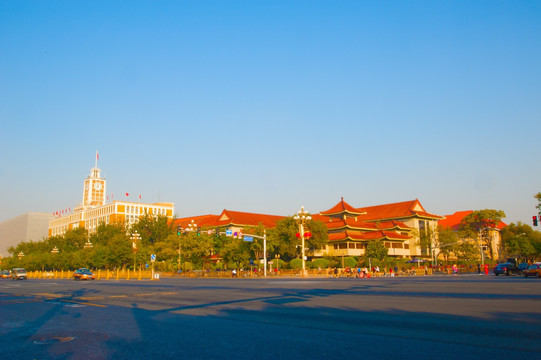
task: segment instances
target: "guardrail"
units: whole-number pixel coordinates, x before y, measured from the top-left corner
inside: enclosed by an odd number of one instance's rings
[[[134,271],[129,269],[125,270],[120,269],[116,270],[103,270],[100,269],[93,271],[96,280],[148,280],[152,280],[152,270],[138,270]],[[74,271],[68,270],[67,271],[61,270],[55,270],[51,271],[28,271],[27,274],[28,278],[43,279],[73,279]],[[154,271],[155,276],[154,280],[159,280],[159,274]]]

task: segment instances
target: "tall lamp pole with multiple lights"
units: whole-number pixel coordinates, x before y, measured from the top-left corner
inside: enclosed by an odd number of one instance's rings
[[[302,276],[306,276],[305,263],[305,234],[304,227],[311,221],[311,217],[308,212],[304,210],[304,206],[301,206],[301,210],[293,217],[299,226],[299,232],[301,240],[302,265]]]

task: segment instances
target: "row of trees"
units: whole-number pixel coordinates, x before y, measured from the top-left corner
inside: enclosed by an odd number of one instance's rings
[[[207,269],[213,266],[212,258],[219,258],[221,268],[238,268],[250,266],[251,260],[263,259],[263,240],[255,238],[253,242],[248,242],[223,235],[208,235],[204,228],[200,235],[190,231],[178,236],[174,225],[165,217],[145,216],[126,230],[125,224],[101,224],[94,233],[90,234],[82,228],[67,231],[65,235],[46,238],[40,241],[23,242],[9,249],[12,256],[3,260],[2,267],[7,268],[21,266],[31,270],[61,269],[65,270],[86,267],[107,269],[139,267],[150,262],[150,254],[156,254],[158,262],[168,269],[177,269],[180,249],[182,268],[186,262],[196,269]],[[466,216],[458,229],[426,229],[417,235],[421,247],[435,249],[448,261],[451,256],[460,258],[463,262],[474,262],[479,260],[479,244],[471,239],[477,239],[480,230],[496,226],[505,215],[501,210],[480,210]],[[281,268],[287,262],[292,267],[300,266],[300,242],[297,237],[298,227],[292,216],[278,221],[274,229],[267,230],[267,258],[279,263]],[[532,262],[541,258],[541,233],[522,223],[508,225],[501,232],[502,239],[499,252],[505,256],[519,257],[521,261]],[[311,238],[306,241],[306,247],[312,252],[323,248],[328,239],[327,230],[324,224],[313,220],[310,224]],[[389,262],[387,249],[381,241],[372,241],[368,245],[363,259],[355,259],[357,265],[366,264],[368,259],[381,262]],[[340,266],[340,261],[334,258],[326,258],[306,265],[315,267]],[[243,229],[245,233],[262,236],[264,231],[263,225]],[[131,235],[137,232],[140,236],[134,249],[132,245]],[[495,250],[490,248],[490,254]]]
[[[178,268],[179,250],[182,264],[189,262],[191,266],[201,269],[210,268],[213,256],[218,256],[226,268],[248,267],[251,263],[250,259],[258,259],[263,257],[263,240],[255,238],[253,242],[248,242],[221,234],[208,235],[204,228],[200,234],[193,232],[186,232],[179,236],[173,223],[163,216],[156,217],[147,215],[127,229],[125,224],[100,224],[95,232],[89,235],[86,229],[81,228],[69,230],[62,236],[54,236],[38,241],[23,242],[8,250],[12,256],[3,260],[3,268],[9,268],[19,266],[32,270],[61,269],[65,270],[86,267],[107,269],[139,267],[150,262],[150,254],[156,254],[157,261],[171,269]],[[293,217],[286,217],[278,222],[276,227],[267,231],[267,254],[270,260],[279,254],[282,262],[288,262],[300,255],[300,243],[297,237],[298,227]],[[325,225],[318,221],[312,221],[310,225],[311,238],[306,240],[306,247],[312,251],[320,249],[326,244],[328,238]],[[242,229],[246,233],[262,236],[265,230],[263,225]],[[135,232],[140,235],[136,242],[136,248],[132,244],[132,236]]]

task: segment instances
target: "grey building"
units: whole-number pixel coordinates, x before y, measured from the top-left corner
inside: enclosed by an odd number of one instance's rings
[[[11,255],[8,252],[8,247],[16,245],[23,241],[39,241],[48,236],[48,228],[49,222],[53,217],[53,215],[48,213],[34,213],[30,212],[0,223],[0,257],[6,257]]]

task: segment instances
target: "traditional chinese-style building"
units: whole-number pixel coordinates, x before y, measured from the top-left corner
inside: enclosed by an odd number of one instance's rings
[[[355,208],[347,203],[342,198],[340,202],[328,210],[312,215],[312,219],[323,222],[328,229],[329,241],[324,248],[312,255],[317,257],[326,255],[333,256],[364,256],[368,242],[377,240],[382,241],[389,250],[389,255],[397,257],[430,257],[430,249],[419,247],[418,234],[426,229],[436,229],[437,223],[443,217],[426,212],[418,200],[361,208]],[[233,233],[241,231],[245,228],[261,225],[267,228],[273,228],[283,216],[270,215],[233,211],[224,209],[220,215],[205,215],[175,219],[174,226],[180,225],[184,230],[199,228],[204,230],[216,228],[231,230]]]

